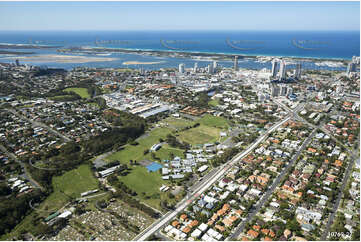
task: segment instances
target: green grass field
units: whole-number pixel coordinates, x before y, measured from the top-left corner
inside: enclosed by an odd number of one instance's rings
[[[67,88],[63,90],[66,92],[74,92],[78,94],[81,98],[90,98],[90,96],[86,88]]]
[[[164,127],[161,128],[157,128],[153,130],[144,138],[138,140],[139,144],[135,146],[131,145],[126,145],[124,150],[122,150],[111,155],[106,158],[107,161],[119,160],[121,163],[126,164],[132,169],[128,175],[124,176],[119,176],[119,179],[132,189],[138,193],[137,198],[154,208],[160,209],[160,205],[159,205],[161,193],[158,189],[164,184],[168,184],[169,182],[162,180],[160,172],[150,172],[144,167],[139,165],[137,166],[130,166],[130,159],[140,161],[145,159],[163,164],[163,160],[170,160],[171,154],[184,158],[183,150],[171,147],[167,144],[163,145],[161,149],[154,153],[156,157],[160,158],[160,161],[153,159],[151,153],[144,155],[144,150],[151,148],[152,144],[159,143],[159,138],[165,139],[166,135],[171,133],[172,128]],[[152,197],[147,199],[146,196]]]
[[[54,192],[49,195],[37,208],[36,212],[34,211],[24,218],[24,220],[19,224],[15,228],[11,233],[6,236],[10,238],[15,235],[21,233],[21,231],[25,229],[31,231],[33,227],[32,222],[31,222],[36,213],[40,216],[44,217],[44,218],[63,207],[71,198],[79,198],[81,193],[89,190],[98,189],[98,182],[96,178],[92,174],[89,166],[84,164],[73,170],[69,171],[65,173],[61,176],[57,176],[53,178],[52,183]]]
[[[145,159],[151,159],[151,154],[144,155],[144,150],[149,149],[155,144],[158,143],[160,138],[165,139],[166,136],[171,133],[171,129],[163,127],[164,128],[157,128],[153,130],[145,137],[137,140],[139,144],[135,146],[131,145],[126,145],[124,149],[111,155],[105,159],[109,161],[118,160],[124,164],[128,164],[131,159],[139,161]],[[168,146],[166,146],[155,152],[156,156],[162,159],[167,159],[166,154],[171,152],[170,149],[165,148]],[[173,154],[176,150],[173,152]]]
[[[129,187],[133,190],[137,192],[137,198],[144,202],[150,206],[160,210],[160,193],[159,188],[164,184],[169,184],[169,182],[163,180],[159,172],[148,172],[146,168],[141,166],[131,166],[132,170],[131,173],[125,176],[119,176],[119,179],[123,182]],[[145,197],[149,196],[152,198],[146,199]]]
[[[209,105],[214,107],[218,105],[219,105],[219,103],[217,99],[214,99],[208,102]]]
[[[193,121],[184,119],[180,119],[171,117],[168,117],[161,122],[163,123],[167,123],[169,127],[169,128],[178,129],[185,128],[185,127],[194,125],[197,122]]]
[[[52,183],[54,191],[38,208],[43,211],[39,214],[46,216],[48,210],[50,212],[60,209],[63,206],[72,198],[79,198],[81,193],[90,190],[96,189],[98,186],[98,182],[96,178],[92,174],[90,169],[88,165],[81,165],[76,169],[69,171],[65,173],[61,176],[57,176],[53,178]]]
[[[222,117],[217,117],[212,115],[206,114],[201,118],[196,121],[199,122],[199,123],[210,127],[214,127],[222,129],[227,129],[231,126],[228,123],[227,119],[226,119]]]
[[[163,184],[167,184],[170,182],[162,180],[160,172],[148,172],[146,168],[142,166],[130,166],[130,160],[136,160],[139,162],[145,159],[162,163],[165,159],[170,160],[171,154],[184,158],[183,150],[171,147],[167,144],[163,145],[161,149],[154,153],[160,160],[153,159],[151,153],[144,155],[144,150],[150,149],[152,145],[159,143],[160,138],[165,139],[167,135],[172,133],[172,131],[194,125],[194,124],[198,122],[202,125],[178,133],[178,138],[183,141],[193,144],[201,144],[218,141],[220,136],[220,131],[229,127],[228,123],[224,118],[218,117],[214,117],[210,115],[207,115],[200,119],[195,121],[170,117],[163,120],[159,123],[162,127],[156,128],[154,129],[143,137],[137,140],[139,144],[135,146],[129,144],[124,147],[124,149],[105,158],[107,162],[118,160],[122,163],[127,164],[132,170],[127,176],[119,176],[119,179],[132,189],[138,193],[137,197],[143,202],[157,209],[160,209],[160,197],[164,195],[158,190]],[[146,199],[146,196],[151,197]]]
[[[218,141],[218,140],[220,136],[220,129],[203,125],[201,125],[195,128],[189,129],[180,133],[178,137],[181,140],[193,145],[201,144],[210,143]]]

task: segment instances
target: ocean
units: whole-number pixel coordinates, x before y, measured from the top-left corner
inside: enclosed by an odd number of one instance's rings
[[[91,47],[122,48],[128,49],[194,52],[231,54],[242,56],[267,56],[290,57],[349,60],[354,56],[360,56],[360,31],[354,31],[45,31],[0,31],[0,43],[13,44],[24,44],[61,46],[61,48],[86,46]],[[190,58],[158,57],[124,53],[115,53],[107,54],[102,55],[88,54],[91,56],[116,58],[115,60],[83,63],[69,63],[30,61],[19,58],[20,62],[37,65],[46,65],[50,67],[61,67],[67,69],[84,66],[95,67],[117,67],[140,68],[140,65],[127,65],[123,62],[133,61],[148,62],[157,62],[150,65],[141,65],[146,69],[154,69],[176,67],[182,62],[188,67],[192,67],[196,61],[199,67],[207,66],[211,60],[195,60]],[[240,59],[239,68],[250,68],[254,69],[271,68],[270,61],[261,62],[253,59]],[[345,65],[314,64],[320,61],[304,61],[303,68],[309,69],[320,69],[345,70]],[[54,49],[15,49],[12,51],[31,51],[38,55],[60,54]],[[0,62],[14,62],[14,58],[9,58],[10,56],[2,54],[0,58]],[[233,65],[233,61],[218,61],[219,65],[229,67]],[[71,53],[66,55],[82,55],[89,56],[86,54],[79,54]]]

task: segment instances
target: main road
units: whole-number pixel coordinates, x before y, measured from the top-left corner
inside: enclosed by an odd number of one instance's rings
[[[159,230],[173,219],[177,214],[183,210],[199,196],[204,192],[226,173],[232,166],[246,156],[262,142],[267,138],[270,133],[277,129],[283,124],[291,119],[290,115],[278,122],[271,127],[261,136],[255,141],[245,150],[237,155],[229,161],[213,171],[212,171],[205,176],[202,181],[192,187],[192,191],[190,195],[189,195],[177,204],[176,209],[165,214],[146,229],[136,236],[133,240],[139,240],[143,241],[147,239],[152,234]]]

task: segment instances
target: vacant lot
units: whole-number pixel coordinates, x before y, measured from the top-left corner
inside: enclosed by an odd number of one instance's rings
[[[63,90],[66,92],[74,92],[80,96],[82,98],[90,98],[90,96],[86,88],[67,88]]]

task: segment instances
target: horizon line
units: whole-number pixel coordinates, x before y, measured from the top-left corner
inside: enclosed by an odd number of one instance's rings
[[[297,30],[291,29],[276,29],[272,30],[266,29],[108,29],[104,30],[100,29],[34,29],[30,30],[22,29],[16,30],[0,29],[0,31],[10,31],[14,32],[19,31],[68,31],[291,31],[295,32],[300,31],[310,31],[314,32],[319,31],[333,31],[348,32],[352,31],[356,32],[356,31],[360,32],[360,29],[351,29],[347,30],[343,29],[327,29],[311,30],[301,29]]]

